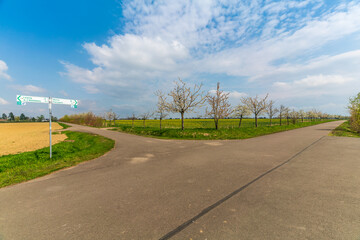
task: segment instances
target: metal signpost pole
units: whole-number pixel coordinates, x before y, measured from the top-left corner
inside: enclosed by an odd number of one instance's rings
[[[52,104],[60,104],[69,105],[73,108],[77,108],[78,102],[78,100],[70,99],[66,99],[47,97],[27,96],[17,95],[16,97],[17,101],[17,105],[25,105],[27,102],[32,103],[47,103],[49,106],[49,132],[50,152],[50,158],[52,158],[52,128],[51,124],[52,114]]]
[[[50,158],[52,158],[52,128],[51,124],[52,118],[52,99],[53,98],[49,97],[49,133],[50,149]]]

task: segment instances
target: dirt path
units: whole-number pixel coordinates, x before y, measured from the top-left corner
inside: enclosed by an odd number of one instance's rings
[[[75,126],[71,130],[85,131],[100,134],[116,140],[115,150],[95,160],[25,183],[0,189],[0,239],[169,239],[356,239],[360,237],[360,139],[328,137],[329,131],[341,123],[332,122],[315,126],[244,140],[218,141],[178,141],[147,138],[99,129]]]

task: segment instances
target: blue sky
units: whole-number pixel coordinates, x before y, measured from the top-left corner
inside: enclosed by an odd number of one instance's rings
[[[81,100],[78,109],[58,105],[53,109],[55,116],[90,111],[100,115],[111,108],[122,117],[153,110],[157,101],[153,91],[160,89],[167,92],[178,77],[190,83],[204,83],[203,91],[212,91],[219,80],[222,89],[230,93],[230,100],[233,106],[240,103],[240,97],[270,94],[270,99],[295,109],[310,110],[314,108],[333,114],[347,114],[346,106],[349,98],[360,91],[360,1],[327,1],[317,0],[287,1],[283,0],[247,1],[215,1],[210,0],[194,1],[124,1],[76,0],[48,1],[0,0],[0,113],[13,111],[17,116],[22,112],[31,116],[47,113],[47,106],[35,104],[16,106],[16,94],[70,98]]]

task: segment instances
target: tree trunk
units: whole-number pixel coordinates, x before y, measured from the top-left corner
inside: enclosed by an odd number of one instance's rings
[[[258,118],[257,120],[257,115],[255,115],[255,127],[258,127],[258,120],[257,122]]]
[[[184,112],[181,112],[181,127],[183,131],[184,129]]]
[[[302,122],[304,122],[304,117],[302,117]]]
[[[160,131],[162,128],[162,118],[160,116]]]
[[[272,117],[270,117],[270,126],[272,126]]]
[[[215,129],[218,130],[218,119],[216,119],[214,118],[215,125]]]
[[[280,119],[280,127],[282,124],[282,115],[281,114],[279,115]]]
[[[287,115],[287,125],[289,125],[289,117]]]
[[[239,127],[240,129],[242,122],[243,116],[241,114],[239,124],[238,128]]]

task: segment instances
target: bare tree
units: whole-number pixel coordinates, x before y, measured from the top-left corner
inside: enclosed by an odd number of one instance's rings
[[[132,113],[132,116],[130,118],[132,121],[132,129],[134,126],[134,122],[137,118],[135,114],[136,113]]]
[[[287,125],[289,125],[290,113],[290,109],[288,108],[286,108],[284,114],[286,118],[287,122]]]
[[[281,105],[279,109],[279,114],[280,124],[281,127],[282,123],[282,119],[286,112],[287,110],[288,112],[288,108],[283,105]]]
[[[309,116],[311,120],[311,121],[316,120],[319,116],[321,112],[315,109],[311,109],[313,110],[308,111],[308,113],[307,113]]]
[[[321,114],[322,114],[320,110],[314,109],[312,111],[314,115],[315,120],[318,118],[320,118],[321,121]]]
[[[331,118],[331,115],[326,113],[321,113],[321,118],[324,120]]]
[[[258,96],[254,97],[245,97],[241,99],[242,103],[248,107],[250,111],[254,114],[255,120],[255,127],[259,126],[258,125],[258,116],[260,116],[266,108],[267,105],[266,100],[268,96],[268,94],[263,98],[259,98]]]
[[[272,119],[279,111],[278,109],[274,107],[275,102],[272,100],[270,100],[267,105],[266,112],[268,114],[270,121],[270,126],[272,126]]]
[[[240,118],[238,127],[240,128],[241,126],[242,121],[243,117],[249,116],[251,113],[251,112],[246,105],[239,105],[235,108],[234,112],[234,116],[238,118]]]
[[[295,124],[296,124],[297,120],[299,117],[299,113],[293,109],[289,114],[289,116],[292,120],[292,123]]]
[[[210,105],[210,110],[209,112],[206,108],[206,114],[214,119],[215,127],[216,131],[218,128],[219,119],[222,119],[228,117],[232,112],[230,108],[230,104],[228,101],[229,97],[229,93],[225,93],[225,92],[220,90],[220,84],[218,81],[216,91],[214,95],[207,95],[206,98],[207,103]]]
[[[160,123],[160,131],[162,128],[162,119],[166,117],[168,115],[167,112],[166,97],[164,93],[161,91],[159,90],[155,92],[155,94],[158,98],[157,108],[156,113],[159,117]]]
[[[309,121],[313,121],[314,115],[314,113],[310,110],[306,112],[306,116],[311,120]]]
[[[113,112],[112,117],[113,123],[115,127],[115,123],[117,122],[115,122],[119,117],[119,115],[117,113]]]
[[[304,118],[306,115],[305,111],[303,110],[301,110],[297,113],[299,113],[299,117],[303,120],[301,121],[304,122]]]
[[[112,120],[114,121],[114,125],[115,125],[115,121],[117,116],[115,112],[111,111],[113,110],[111,109],[105,113],[105,119],[109,121],[111,126],[111,122]]]
[[[203,96],[203,92],[200,92],[202,84],[198,85],[195,84],[193,88],[187,87],[185,82],[183,82],[179,77],[179,81],[175,81],[175,87],[168,95],[172,98],[171,101],[166,103],[166,110],[170,112],[179,113],[181,114],[181,123],[182,131],[184,128],[184,115],[185,113],[193,111],[195,107],[201,106],[205,101],[205,96]]]
[[[145,122],[147,120],[154,115],[153,114],[152,112],[146,112],[142,114],[141,113],[140,117],[143,121],[143,127],[145,128],[146,125]]]

